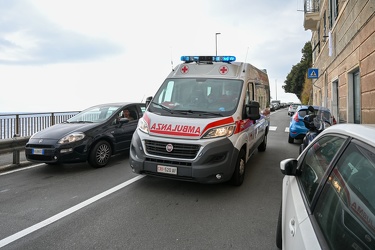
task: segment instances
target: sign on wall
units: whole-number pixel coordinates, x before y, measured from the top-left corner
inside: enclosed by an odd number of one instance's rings
[[[318,73],[318,69],[316,68],[309,68],[308,71],[308,75],[307,75],[309,79],[317,79],[319,75]]]

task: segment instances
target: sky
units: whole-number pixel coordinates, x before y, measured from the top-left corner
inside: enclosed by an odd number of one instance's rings
[[[300,62],[302,55],[301,51],[305,43],[310,41],[311,33],[303,28],[303,0],[193,0],[187,1],[165,0],[139,0],[135,1],[109,0],[0,0],[0,112],[52,112],[79,111],[97,104],[123,101],[144,102],[147,96],[153,96],[172,69],[179,64],[181,55],[216,55],[229,55],[236,56],[237,61],[247,62],[261,69],[267,69],[270,82],[271,98],[287,102],[298,102],[296,95],[284,92],[282,86],[293,65]]]

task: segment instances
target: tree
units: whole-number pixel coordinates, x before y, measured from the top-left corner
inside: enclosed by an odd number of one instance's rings
[[[285,82],[284,80],[285,85],[281,87],[283,87],[286,93],[294,93],[301,101],[302,94],[304,87],[305,84],[311,84],[311,81],[306,81],[307,77],[306,77],[308,69],[312,66],[312,49],[311,44],[310,42],[306,42],[301,52],[302,52],[302,56],[301,61],[297,64],[292,66],[292,68],[290,72],[287,76]]]

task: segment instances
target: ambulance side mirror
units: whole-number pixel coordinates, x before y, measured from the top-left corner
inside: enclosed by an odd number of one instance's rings
[[[150,97],[147,97],[145,103],[146,107],[148,107],[151,102],[153,97],[152,96],[148,96]]]
[[[246,111],[247,117],[251,120],[256,120],[260,119],[260,107],[259,102],[252,101],[248,104],[246,104]]]

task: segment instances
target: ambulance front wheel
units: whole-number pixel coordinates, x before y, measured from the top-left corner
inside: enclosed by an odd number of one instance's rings
[[[245,151],[242,149],[241,149],[238,156],[234,172],[230,181],[232,185],[237,186],[239,186],[243,184],[245,173],[245,167],[246,163],[245,158]]]

